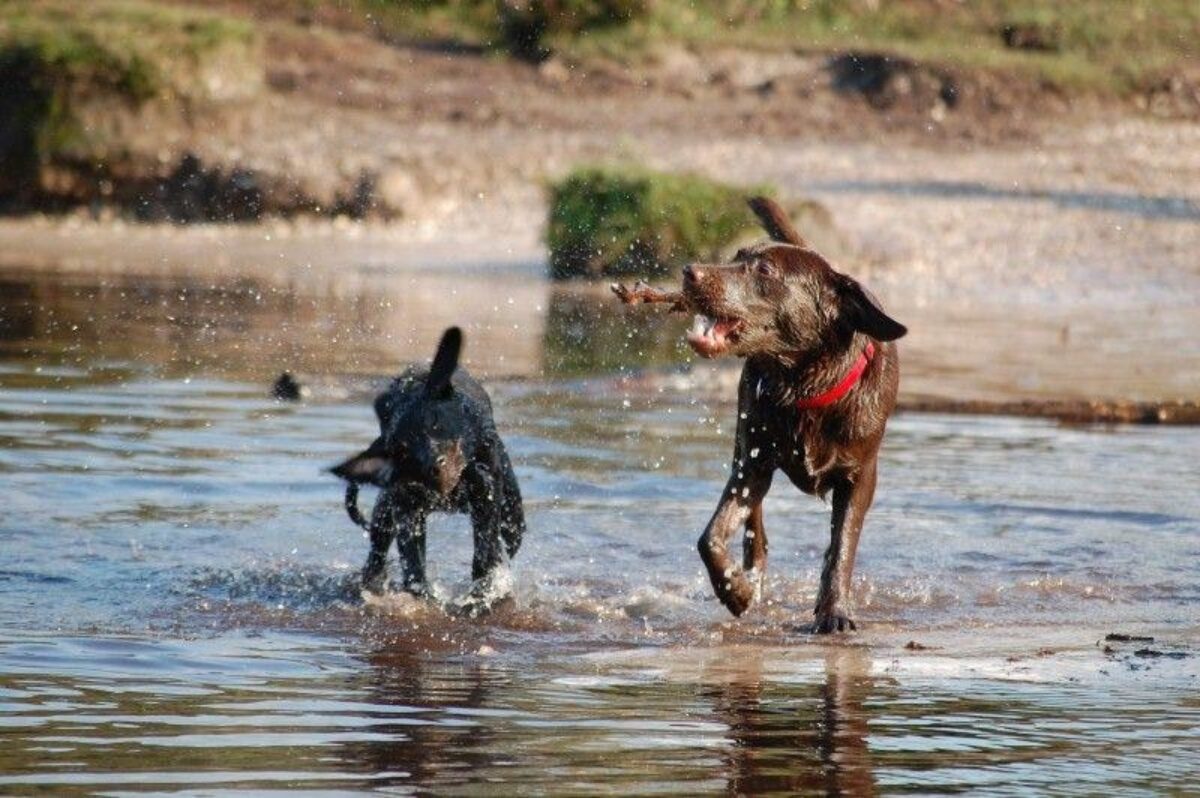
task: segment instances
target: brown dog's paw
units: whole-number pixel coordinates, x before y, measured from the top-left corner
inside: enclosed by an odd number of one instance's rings
[[[756,584],[748,579],[743,573],[739,572],[731,575],[726,582],[725,589],[719,592],[719,597],[723,604],[735,617],[739,617],[745,613],[754,602],[757,596]]]
[[[856,631],[858,626],[849,616],[841,612],[835,611],[834,612],[819,614],[812,623],[802,628],[807,634],[826,634]]]

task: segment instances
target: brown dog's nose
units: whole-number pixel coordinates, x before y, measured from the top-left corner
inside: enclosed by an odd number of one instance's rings
[[[688,265],[684,267],[683,272],[685,279],[692,282],[699,282],[704,276],[704,272],[693,265]]]

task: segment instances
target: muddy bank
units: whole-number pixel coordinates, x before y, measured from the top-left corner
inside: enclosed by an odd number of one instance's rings
[[[1139,424],[1200,425],[1200,401],[1143,401],[1139,402],[1104,400],[1041,400],[995,401],[905,398],[898,404],[901,411],[920,412],[1014,416],[1051,419],[1071,424]]]
[[[1200,426],[1200,402],[1192,400],[1130,400],[1099,398],[1013,398],[971,399],[950,395],[920,394],[908,387],[907,383],[925,384],[937,377],[911,369],[905,373],[898,408],[901,412],[1041,418],[1069,424],[1114,424]],[[736,389],[740,370],[732,367],[700,368],[694,373],[666,372],[649,372],[619,379],[616,384],[628,394],[658,393],[669,389],[703,397],[704,401],[733,405],[736,401]]]
[[[74,129],[102,132],[60,151],[25,153],[24,184],[0,199],[10,213],[84,208],[97,215],[112,211],[140,221],[213,222],[299,215],[448,221],[459,207],[483,195],[526,200],[541,182],[586,159],[638,158],[720,139],[754,149],[773,142],[836,140],[862,144],[884,139],[910,147],[1037,146],[1054,126],[1109,125],[1113,120],[1188,119],[1195,86],[1180,76],[1148,91],[1142,110],[1128,104],[1065,93],[1020,76],[954,70],[880,52],[761,51],[723,47],[702,51],[671,45],[636,63],[545,61],[536,65],[453,48],[383,41],[365,31],[280,15],[253,19],[235,14],[228,25],[239,26],[237,60],[230,63],[222,48],[197,63],[203,86],[179,83],[157,98],[132,101],[103,82],[76,79],[67,91],[34,104],[63,106]],[[722,168],[710,161],[695,161],[691,168]]]

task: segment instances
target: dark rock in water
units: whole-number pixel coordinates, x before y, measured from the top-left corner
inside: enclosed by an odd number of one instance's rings
[[[273,398],[283,401],[299,401],[302,396],[302,387],[289,372],[283,372],[274,383],[272,389],[272,394]]]
[[[1134,656],[1145,658],[1158,658],[1181,659],[1187,658],[1189,654],[1183,651],[1163,651],[1155,649],[1145,648],[1135,650]]]
[[[1110,633],[1104,638],[1106,642],[1154,642],[1154,637],[1150,636],[1145,636],[1131,635],[1120,633]]]

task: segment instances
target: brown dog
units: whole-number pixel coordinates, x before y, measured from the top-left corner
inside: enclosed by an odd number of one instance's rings
[[[642,285],[612,287],[625,303],[666,302],[675,310],[698,313],[687,339],[694,350],[706,359],[728,354],[746,358],[739,386],[737,425],[731,478],[698,546],[718,598],[735,615],[742,615],[755,599],[767,560],[767,541],[761,506],[776,470],[782,470],[802,492],[823,496],[833,493],[831,544],[826,552],[811,632],[824,633],[856,629],[849,613],[851,578],[858,539],[874,494],[878,454],[888,418],[895,405],[899,379],[899,362],[895,340],[907,333],[855,279],[834,270],[820,255],[809,249],[778,206],[767,198],[754,198],[749,203],[773,241],[739,251],[729,265],[692,264],[684,269],[681,293],[660,292]],[[741,563],[728,551],[734,533],[745,527]]]

